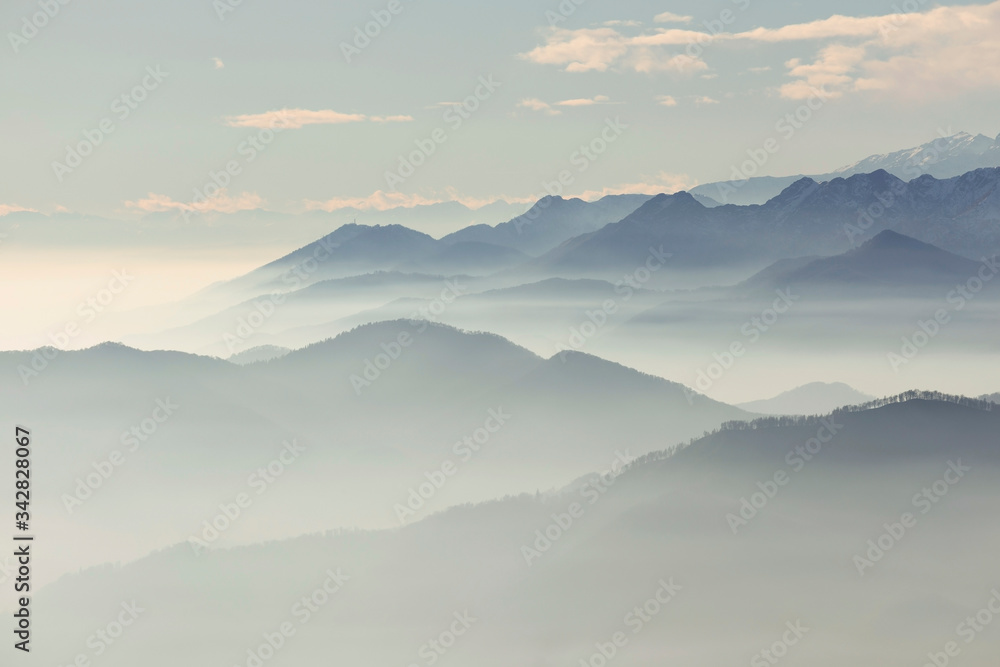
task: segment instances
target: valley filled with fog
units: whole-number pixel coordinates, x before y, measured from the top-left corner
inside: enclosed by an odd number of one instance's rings
[[[32,319],[10,329],[0,360],[3,411],[31,429],[35,522],[44,545],[35,559],[36,607],[46,627],[37,658],[60,666],[91,656],[102,665],[165,665],[474,664],[776,664],[825,666],[917,664],[957,640],[967,667],[992,664],[995,652],[980,610],[1000,599],[993,555],[1000,544],[994,525],[1000,492],[1000,151],[964,133],[950,138],[951,153],[914,179],[899,155],[876,156],[828,175],[751,183],[738,204],[712,199],[734,184],[661,194],[621,194],[588,200],[550,195],[525,205],[502,202],[480,209],[435,206],[293,215],[228,213],[202,234],[163,213],[126,230],[104,221],[121,246],[95,243],[91,255],[51,241],[36,225],[72,229],[70,216],[12,213],[1,219],[24,255],[66,252],[67,266],[11,300],[41,299]],[[10,581],[15,564],[0,556],[0,575]],[[0,465],[15,466],[15,450],[4,449]]]

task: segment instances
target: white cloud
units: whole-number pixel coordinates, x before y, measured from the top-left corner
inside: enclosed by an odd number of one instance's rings
[[[504,195],[488,197],[472,197],[463,195],[453,188],[448,188],[443,192],[432,192],[421,194],[407,194],[396,191],[391,192],[377,191],[364,197],[335,197],[324,201],[306,200],[302,206],[307,210],[320,210],[331,212],[346,209],[354,209],[364,211],[382,211],[395,208],[407,208],[451,202],[458,202],[474,210],[498,202],[533,204],[545,193],[536,193],[526,196],[514,196]],[[695,187],[699,183],[686,174],[660,172],[651,176],[643,176],[641,181],[574,193],[565,193],[564,197],[577,197],[587,200],[595,200],[608,195],[623,194],[646,194],[673,193]]]
[[[414,118],[408,115],[394,115],[390,116],[373,116],[368,119],[372,122],[379,123],[413,122]]]
[[[687,76],[709,69],[698,48],[694,58],[685,54],[691,44],[819,42],[817,55],[809,62],[804,59],[794,60],[786,66],[792,81],[778,89],[783,97],[795,99],[811,96],[823,85],[830,97],[869,91],[880,91],[896,95],[898,99],[931,99],[1000,85],[1000,0],[988,4],[938,7],[924,12],[898,13],[867,17],[833,16],[825,19],[797,24],[714,35],[693,30],[668,28],[629,37],[611,27],[574,30],[554,28],[546,32],[544,43],[521,56],[534,63],[558,66],[568,72],[613,71],[664,72]],[[688,18],[667,13],[656,16],[659,23],[676,22]],[[752,68],[757,73],[765,68]]]
[[[404,115],[380,116],[369,116],[362,114],[346,114],[330,110],[282,109],[259,114],[250,114],[226,117],[225,122],[232,127],[298,129],[307,125],[326,124],[337,124],[367,122],[383,123],[394,122],[408,122],[413,120],[412,116]]]
[[[660,95],[655,98],[658,105],[669,107],[674,107],[678,105],[677,99],[672,96],[668,95]]]
[[[556,109],[555,109],[548,103],[536,98],[526,98],[517,103],[517,107],[545,113],[549,115],[558,115],[562,112]]]
[[[783,98],[798,99],[812,97],[820,87],[831,97],[867,91],[881,91],[906,100],[929,100],[1000,85],[1000,4],[1000,0],[983,5],[939,7],[928,11],[858,18],[841,16],[774,29],[758,29],[721,38],[767,42],[781,42],[801,40],[826,41],[812,62],[794,59],[786,63],[787,74],[795,80],[779,88]]]
[[[568,99],[552,103],[536,98],[525,98],[518,102],[517,108],[528,109],[532,111],[541,112],[552,116],[559,115],[563,112],[555,107],[579,108],[612,103],[609,97],[605,95],[598,95],[591,98],[580,98]]]
[[[694,103],[697,105],[710,105],[719,104],[719,101],[711,97],[707,96],[698,96],[694,98]]]
[[[641,22],[633,20],[610,20],[605,22],[601,25],[608,26],[617,26],[634,27],[638,27],[643,26]]]
[[[556,103],[557,106],[566,106],[571,107],[590,106],[610,103],[610,98],[603,95],[599,95],[592,98],[581,98],[564,100]]]
[[[788,74],[798,80],[784,85],[780,89],[782,96],[789,99],[807,99],[814,96],[817,90],[829,91],[830,96],[839,96],[838,90],[849,86],[853,80],[852,74],[865,58],[865,48],[835,44],[822,49],[819,60],[811,64],[802,64],[798,58],[787,62]]]
[[[860,73],[848,87],[856,91],[886,91],[903,100],[930,100],[1000,86],[1000,1],[983,6],[944,7],[913,17],[874,42],[865,44],[866,58],[858,67]]]
[[[212,59],[215,69],[221,69],[225,68],[225,64],[224,63],[220,58],[216,57]]]
[[[576,195],[585,200],[595,200],[604,196],[622,194],[647,194],[651,195],[663,193],[672,194],[684,190],[689,190],[699,183],[686,174],[680,174],[664,172],[660,172],[652,176],[643,176],[643,180],[638,182],[622,184],[604,188],[600,190],[588,190]]]
[[[166,195],[149,193],[146,198],[133,201],[123,202],[127,208],[144,212],[189,211],[201,213],[209,212],[232,213],[240,211],[261,209],[265,201],[257,194],[245,192],[235,198],[231,196],[224,189],[215,196],[199,202],[186,203],[175,200]]]
[[[380,211],[396,208],[405,208],[451,202],[458,202],[474,210],[501,200],[511,203],[521,203],[534,202],[535,198],[488,197],[482,198],[463,196],[452,188],[447,188],[444,194],[433,193],[429,194],[406,194],[395,191],[391,192],[377,191],[365,197],[337,197],[324,201],[307,200],[303,203],[306,210],[321,210],[329,212],[350,208],[365,211],[373,210]]]
[[[673,53],[663,48],[661,43],[648,41],[649,36],[626,37],[612,28],[605,28],[572,30],[553,28],[546,32],[546,43],[520,56],[534,63],[561,66],[568,72],[606,71],[615,68],[647,73],[654,72],[671,72],[677,74],[688,74],[707,69],[707,65],[699,59],[684,54]],[[672,31],[700,35],[687,31]]]
[[[38,212],[34,209],[21,207],[22,206],[0,204],[0,218],[14,212]]]
[[[654,21],[658,23],[689,23],[693,20],[692,16],[679,15],[671,12],[664,12],[654,17]]]

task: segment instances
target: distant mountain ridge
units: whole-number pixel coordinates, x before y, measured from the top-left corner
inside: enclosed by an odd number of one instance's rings
[[[764,205],[705,208],[687,192],[656,196],[623,220],[569,241],[526,266],[537,270],[586,276],[600,270],[621,270],[640,266],[654,246],[673,253],[672,265],[693,266],[753,259],[770,261],[797,256],[838,254],[858,245],[888,228],[956,254],[976,258],[1000,252],[1000,168],[976,170],[955,178],[939,180],[927,175],[906,183],[883,170],[820,183],[807,178],[800,179]]]
[[[284,536],[336,526],[400,525],[392,505],[405,500],[408,486],[425,481],[424,472],[455,456],[454,443],[482,428],[490,409],[508,415],[502,429],[490,433],[488,451],[451,486],[436,497],[435,506],[485,500],[511,492],[550,488],[600,466],[620,449],[638,455],[687,440],[731,420],[749,417],[746,412],[689,391],[682,385],[580,352],[544,358],[495,334],[468,332],[423,321],[400,320],[364,326],[262,363],[239,365],[222,359],[165,351],[146,352],[111,343],[80,351],[61,351],[25,385],[19,373],[47,359],[40,351],[0,352],[0,365],[12,371],[0,376],[0,392],[6,408],[28,423],[41,423],[46,414],[59,413],[59,421],[48,426],[54,445],[36,453],[35,465],[54,469],[50,494],[33,506],[41,514],[65,518],[64,495],[117,445],[120,431],[143,420],[161,403],[177,406],[156,430],[155,444],[136,456],[129,472],[85,507],[90,519],[103,518],[109,534],[129,534],[128,540],[109,539],[93,543],[103,560],[137,557],[132,548],[160,548],[190,534],[227,491],[245,485],[246,475],[275,456],[283,441],[295,439],[308,450],[308,470],[253,513],[262,536]],[[290,524],[287,513],[291,507],[305,508]],[[198,475],[191,475],[191,460],[198,459]]]
[[[321,238],[235,279],[212,286],[206,292],[240,294],[242,299],[254,297],[266,292],[286,292],[319,282],[381,272],[412,273],[450,275],[469,274],[484,275],[525,262],[529,257],[514,248],[479,242],[446,242],[400,225],[370,226],[351,223],[340,227]]]
[[[544,197],[528,213],[496,226],[475,225],[438,239],[398,224],[372,226],[353,223],[343,225],[321,238],[231,281],[213,286],[210,291],[214,293],[237,293],[246,298],[268,290],[285,291],[323,280],[341,278],[380,271],[419,273],[485,275],[516,266],[568,239],[620,219],[651,198],[646,195],[611,195],[594,202],[558,197]]]
[[[844,177],[856,174],[868,173],[881,169],[907,181],[927,174],[939,179],[952,178],[977,169],[995,167],[1000,167],[1000,135],[994,138],[981,134],[976,135],[960,132],[953,135],[940,138],[917,147],[869,157],[824,175],[831,178],[839,176]]]
[[[830,383],[816,382],[789,390],[769,399],[759,400],[738,404],[742,409],[755,413],[774,415],[825,415],[840,407],[864,403],[871,400],[872,396],[862,393],[843,383]]]
[[[481,225],[471,226],[443,237],[442,242],[453,243],[473,241],[510,247],[531,255],[542,254],[572,237],[598,229],[611,222],[617,221],[634,211],[652,197],[647,195],[610,195],[593,202],[587,202],[577,198],[570,199],[554,196],[544,197],[531,207],[527,213],[495,226]]]
[[[949,179],[977,169],[1000,167],[1000,134],[994,139],[982,134],[976,135],[960,132],[915,147],[884,154],[873,155],[825,174],[815,174],[807,177],[820,182],[883,170],[906,181],[925,175],[931,175],[938,179]],[[741,205],[762,204],[776,196],[795,181],[806,176],[799,175],[784,177],[752,177],[748,179],[708,183],[693,188],[690,192],[713,198],[721,203]]]
[[[981,263],[967,259],[891,230],[885,230],[855,249],[831,257],[782,260],[745,281],[744,286],[772,289],[790,285],[821,287],[840,291],[860,286],[881,295],[880,288],[901,289],[919,289],[929,286],[947,287],[962,283],[977,275]]]

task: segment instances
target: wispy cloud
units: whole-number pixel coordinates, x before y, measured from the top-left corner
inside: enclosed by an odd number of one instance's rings
[[[0,204],[0,218],[14,212],[37,212],[35,209],[27,208],[15,205]]]
[[[573,108],[576,107],[587,107],[606,104],[614,104],[607,95],[598,95],[591,98],[575,98],[549,103],[537,98],[529,98],[523,99],[517,104],[517,108],[526,109],[544,113],[548,115],[559,115],[563,112],[555,107]]]
[[[601,104],[606,104],[610,103],[610,97],[603,95],[598,95],[592,98],[581,98],[564,100],[556,103],[557,106],[573,107],[590,106]]]
[[[644,176],[642,180],[637,182],[621,184],[597,190],[588,190],[576,195],[585,200],[595,200],[604,196],[622,194],[648,194],[652,195],[661,193],[672,194],[684,190],[689,190],[697,185],[698,181],[685,174],[670,173],[665,171],[649,176]]]
[[[555,109],[548,103],[536,98],[527,98],[517,102],[517,108],[526,109],[545,113],[549,115],[558,115],[562,112],[556,109]]]
[[[692,99],[696,105],[712,105],[719,104],[719,100],[713,98],[709,96],[697,96]]]
[[[126,208],[143,212],[188,211],[202,213],[210,212],[231,213],[248,210],[255,210],[263,207],[264,201],[258,194],[245,192],[235,197],[229,195],[227,191],[223,190],[213,197],[199,202],[186,203],[175,200],[166,195],[149,193],[146,198],[124,202]]]
[[[221,69],[225,68],[225,64],[224,63],[220,58],[216,57],[212,59],[215,69]]]
[[[373,116],[368,119],[372,122],[381,123],[413,122],[414,118],[409,115],[394,115],[390,116]]]
[[[379,116],[368,116],[364,114],[347,114],[331,110],[281,109],[258,114],[250,114],[225,117],[226,124],[232,127],[298,129],[308,125],[320,125],[371,122],[379,123],[398,122],[411,122],[413,118],[407,115]]]
[[[660,95],[655,98],[658,105],[669,107],[674,107],[678,105],[677,99],[672,96],[668,95]]]
[[[535,203],[544,193],[528,196],[513,196],[503,195],[488,197],[473,197],[461,195],[455,188],[448,188],[442,193],[406,194],[399,192],[377,191],[365,197],[336,197],[323,201],[308,200],[303,203],[305,210],[321,210],[331,212],[347,209],[366,211],[382,211],[395,208],[406,208],[452,202],[458,202],[474,210],[501,201],[509,203],[528,204]],[[599,190],[587,190],[574,194],[566,192],[565,197],[577,197],[587,200],[595,200],[608,195],[625,194],[646,194],[673,193],[695,187],[699,183],[686,174],[669,173],[664,171],[650,176],[643,176],[641,181],[610,186]]]
[[[346,209],[354,209],[364,211],[382,211],[394,208],[406,208],[452,202],[458,202],[474,210],[499,201],[506,201],[510,203],[533,202],[531,198],[488,197],[482,198],[463,196],[450,187],[442,194],[406,194],[399,192],[387,192],[379,190],[365,197],[336,197],[323,201],[308,200],[303,203],[306,210],[321,210],[330,212]]]
[[[814,89],[825,85],[830,96],[869,91],[880,91],[893,94],[896,99],[942,100],[945,96],[994,88],[1000,84],[1000,24],[1000,0],[986,5],[941,7],[922,13],[856,19],[818,26],[810,24],[788,26],[785,35],[820,35],[837,40],[823,47],[814,61],[807,63],[795,59],[787,64],[788,74],[796,80],[780,88],[784,97],[795,99],[814,95]]]
[[[670,12],[664,12],[654,17],[654,21],[658,23],[689,23],[693,20],[693,16],[680,15]]]
[[[786,73],[794,80],[778,89],[783,98],[799,99],[811,96],[824,86],[829,97],[866,91],[892,91],[902,93],[904,97],[933,99],[947,94],[980,90],[1000,84],[1000,0],[988,4],[939,7],[924,12],[898,13],[866,17],[834,16],[824,19],[774,28],[758,28],[742,32],[711,34],[694,30],[665,28],[639,35],[627,35],[611,26],[573,30],[553,28],[544,33],[544,43],[520,57],[535,63],[558,66],[569,72],[612,71],[665,72],[687,76],[709,68],[701,57],[689,57],[676,49],[692,44],[824,42],[812,62],[802,58],[789,61]],[[659,23],[688,23],[688,18],[667,12],[654,18]]]
[[[642,73],[667,72],[683,75],[705,70],[707,66],[701,59],[662,48],[662,44],[649,42],[647,36],[629,37],[610,27],[573,30],[553,28],[546,32],[545,43],[520,57],[538,64],[561,66],[568,72],[607,71],[611,69],[629,70]],[[702,34],[689,31],[673,31],[698,35]]]

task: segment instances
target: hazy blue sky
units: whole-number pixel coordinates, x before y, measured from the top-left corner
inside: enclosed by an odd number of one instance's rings
[[[559,1],[377,0],[343,3],[308,0],[180,0],[157,3],[116,0],[10,0],[0,10],[5,43],[0,47],[0,147],[0,214],[17,206],[49,212],[60,209],[122,217],[187,205],[230,161],[236,166],[225,193],[198,205],[220,210],[260,207],[288,211],[347,203],[409,203],[457,198],[468,202],[534,198],[565,169],[572,174],[569,195],[634,190],[665,191],[729,177],[734,165],[773,136],[781,148],[761,169],[760,174],[817,173],[878,153],[927,142],[942,128],[997,135],[1000,74],[1000,2],[978,4],[858,1],[769,3],[747,0],[655,2]],[[437,127],[446,141],[389,196],[386,176],[420,140],[428,141]],[[822,85],[831,95],[793,137],[775,125]],[[352,43],[375,11],[392,18],[368,46],[346,58],[342,43]],[[261,151],[246,142],[280,109],[288,127]],[[615,139],[594,162],[573,153],[603,134]],[[477,93],[483,98],[459,127],[453,104]],[[101,142],[73,168],[66,147],[89,141]],[[691,50],[692,33],[714,29],[726,34]],[[608,119],[619,119],[628,129],[606,131]],[[494,91],[482,85],[480,77],[500,83]],[[904,17],[878,18],[916,8]]]

